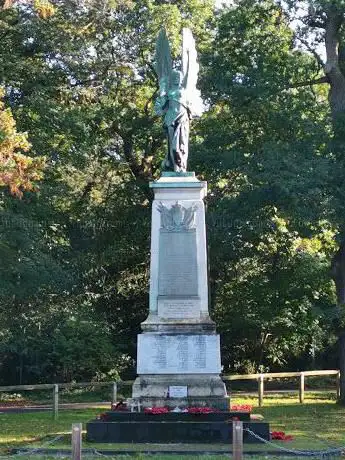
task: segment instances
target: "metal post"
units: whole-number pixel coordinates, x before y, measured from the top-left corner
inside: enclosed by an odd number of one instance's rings
[[[233,460],[243,460],[243,422],[241,421],[234,420],[232,426],[232,432],[233,454]]]
[[[53,391],[53,413],[54,419],[56,419],[58,418],[58,414],[59,396],[59,388],[58,384],[54,384]]]
[[[262,407],[263,403],[264,391],[264,376],[261,374],[258,380],[258,397],[259,407]]]
[[[300,381],[299,396],[299,400],[302,405],[304,402],[304,395],[305,385],[304,387],[305,381],[305,377],[304,372],[301,372],[300,375]]]
[[[71,438],[72,448],[72,460],[81,460],[82,437],[82,424],[80,423],[76,423],[72,424],[72,434]]]
[[[113,382],[112,389],[112,400],[111,405],[114,406],[112,405],[116,404],[117,400],[117,383],[115,382]]]

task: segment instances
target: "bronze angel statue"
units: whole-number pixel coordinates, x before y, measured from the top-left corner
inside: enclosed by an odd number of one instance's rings
[[[156,47],[155,67],[159,80],[159,95],[156,100],[155,105],[155,110],[158,115],[164,116],[164,127],[166,131],[168,140],[168,151],[162,165],[164,170],[172,170],[176,172],[185,172],[187,168],[189,135],[190,121],[193,117],[201,116],[203,106],[199,90],[196,87],[199,66],[197,62],[197,55],[195,47],[195,42],[190,29],[184,28],[182,38],[182,52],[181,69],[174,68],[168,39],[164,28],[159,34]]]

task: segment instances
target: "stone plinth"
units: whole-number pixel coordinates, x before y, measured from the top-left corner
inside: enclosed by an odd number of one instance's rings
[[[171,413],[156,415],[141,413],[126,413],[106,412],[103,420],[94,420],[87,423],[87,441],[91,442],[108,443],[222,443],[232,443],[232,426],[231,419],[235,417],[243,422],[245,443],[259,443],[258,439],[247,431],[248,427],[254,433],[266,440],[270,441],[269,423],[250,421],[249,413],[229,412],[202,414]]]
[[[133,385],[133,399],[139,400],[143,407],[168,407],[173,408],[178,407],[182,408],[189,407],[212,407],[224,411],[229,410],[229,398],[225,397],[226,391],[224,383],[218,375],[212,374],[199,374],[195,375],[191,374],[171,374],[165,375],[163,374],[157,375],[142,374],[136,379]],[[181,388],[186,387],[187,397],[178,398],[169,396],[169,388],[176,386]]]
[[[133,386],[133,398],[140,401],[144,406],[170,406],[207,405],[226,410],[229,406],[225,386],[220,377],[221,368],[219,336],[216,334],[214,322],[210,319],[208,308],[208,288],[206,239],[204,198],[207,192],[207,184],[196,179],[194,173],[164,173],[159,180],[150,184],[155,196],[152,206],[150,293],[149,316],[142,324],[143,334],[138,335],[137,371],[138,377]],[[170,388],[175,386],[184,387],[184,396],[176,399],[169,394]]]
[[[141,324],[143,332],[150,331],[161,332],[165,331],[176,332],[214,331],[216,327],[209,317],[208,306],[208,287],[207,264],[205,218],[205,211],[203,199],[207,192],[207,184],[196,179],[194,173],[176,174],[163,173],[162,177],[156,182],[149,184],[153,189],[155,196],[152,207],[151,254],[150,277],[150,294],[149,317]]]

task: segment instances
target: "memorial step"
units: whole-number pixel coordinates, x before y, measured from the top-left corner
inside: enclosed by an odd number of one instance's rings
[[[97,419],[87,423],[87,441],[103,443],[206,443],[232,443],[232,417],[236,417],[248,420],[243,422],[245,443],[257,443],[258,439],[246,432],[247,428],[264,439],[270,440],[269,423],[248,421],[249,413],[235,413],[229,412],[205,414],[194,414],[178,413],[158,414],[107,412],[105,416],[106,420]]]

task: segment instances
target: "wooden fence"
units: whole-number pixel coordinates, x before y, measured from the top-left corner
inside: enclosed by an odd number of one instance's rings
[[[264,380],[279,378],[295,378],[299,379],[299,399],[300,403],[304,403],[305,383],[305,378],[309,376],[330,376],[334,375],[336,379],[336,390],[337,400],[340,396],[340,370],[319,370],[317,371],[289,372],[275,373],[252,374],[242,375],[223,375],[222,378],[225,381],[250,380],[257,380],[258,384],[258,403],[260,407],[263,405],[264,393]]]
[[[309,376],[335,376],[336,380],[336,389],[337,399],[339,399],[340,393],[340,370],[321,370],[317,371],[291,372],[238,375],[222,375],[223,381],[257,380],[258,384],[258,403],[260,407],[263,405],[264,395],[264,380],[279,378],[295,378],[299,379],[299,397],[300,403],[304,403],[305,383],[305,378]],[[0,386],[0,392],[22,391],[43,390],[52,390],[52,406],[54,418],[58,418],[59,402],[59,390],[64,389],[92,387],[111,387],[112,396],[111,401],[113,405],[117,400],[117,392],[119,386],[133,385],[133,381],[121,381],[117,382],[92,382],[49,384],[26,385]]]
[[[83,388],[88,387],[111,387],[112,396],[111,399],[111,403],[114,404],[117,400],[117,391],[119,385],[123,386],[132,384],[132,381],[122,381],[118,382],[87,382],[75,383],[77,382],[70,383],[48,384],[24,385],[0,386],[0,392],[23,391],[46,390],[52,390],[52,406],[54,418],[58,418],[59,402],[59,390],[62,389]]]

